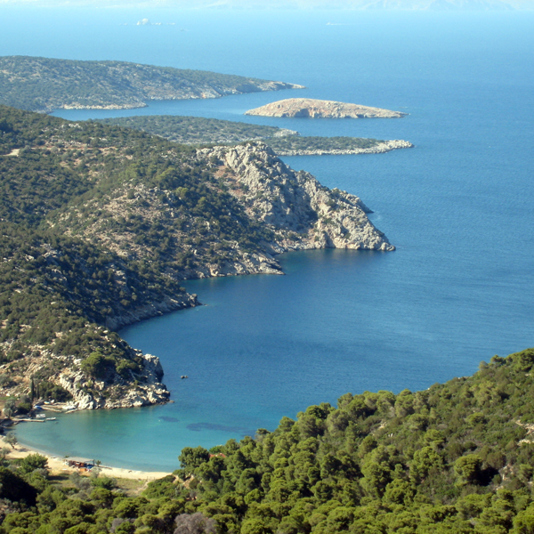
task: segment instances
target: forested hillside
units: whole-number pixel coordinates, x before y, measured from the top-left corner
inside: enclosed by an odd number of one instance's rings
[[[220,97],[224,95],[303,88],[299,85],[196,70],[161,67],[116,61],[85,61],[23,56],[0,56],[0,104],[33,111],[48,112],[58,109],[124,109],[145,107],[150,100],[176,100]]]
[[[8,470],[0,467],[1,494],[7,514],[1,532],[13,534],[84,533],[234,533],[249,534],[420,533],[526,534],[534,532],[534,499],[532,493],[534,449],[534,382],[532,377],[534,348],[504,358],[494,356],[488,365],[483,362],[475,376],[459,378],[416,392],[405,390],[396,395],[386,391],[342,395],[336,408],[326,403],[309,407],[294,419],[284,417],[275,431],[260,430],[239,442],[232,440],[209,451],[200,447],[183,449],[179,457],[181,467],[173,475],[151,483],[141,496],[125,496],[109,479],[95,478],[83,484],[74,476],[70,485],[59,487],[39,467],[37,458]]]

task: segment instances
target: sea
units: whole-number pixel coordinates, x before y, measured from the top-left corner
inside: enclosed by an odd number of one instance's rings
[[[137,8],[25,7],[3,4],[0,8],[0,55],[26,55],[86,60],[118,60],[242,75],[306,85],[302,90],[248,94],[209,100],[154,102],[144,109],[121,111],[58,111],[53,114],[71,120],[136,115],[165,114],[207,117],[290,128],[304,135],[365,137],[410,140],[416,147],[377,155],[283,157],[291,167],[312,172],[322,184],[355,193],[374,211],[370,218],[397,248],[394,252],[327,250],[289,253],[280,257],[286,276],[266,275],[185,281],[188,291],[196,293],[203,306],[144,321],[119,332],[132,346],[160,357],[173,402],[164,406],[124,410],[83,412],[60,416],[55,423],[18,425],[18,440],[47,453],[99,459],[103,464],[133,469],[171,471],[179,467],[178,457],[183,447],[211,447],[254,434],[258,428],[274,430],[283,416],[294,418],[312,404],[332,403],[347,392],[420,390],[438,382],[475,373],[481,361],[534,346],[534,177],[532,160],[534,143],[534,12],[446,12],[271,10]],[[243,116],[245,110],[291,96],[344,101],[407,112],[405,119],[333,120],[281,119]]]

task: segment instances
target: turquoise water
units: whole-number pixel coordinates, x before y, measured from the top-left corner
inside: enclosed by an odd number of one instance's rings
[[[119,59],[256,76],[305,84],[304,91],[243,95],[208,101],[158,102],[144,109],[121,112],[57,112],[68,119],[156,113],[204,116],[288,127],[309,135],[349,135],[413,141],[417,148],[380,155],[283,158],[294,168],[310,170],[323,184],[357,193],[375,212],[371,218],[398,248],[393,254],[330,250],[287,254],[282,259],[287,276],[257,276],[187,282],[205,306],[146,321],[121,332],[133,346],[161,357],[174,404],[146,409],[74,414],[61,417],[57,424],[19,426],[19,440],[53,453],[95,457],[109,464],[142,469],[174,469],[182,446],[211,446],[265,428],[273,429],[284,414],[292,417],[312,403],[332,402],[347,391],[421,389],[435,382],[473,373],[481,360],[533,346],[534,289],[533,184],[531,156],[534,137],[532,123],[534,67],[531,13],[467,13],[255,12],[135,10],[48,10],[3,8],[8,15],[0,21],[0,54],[25,54],[84,59]],[[402,120],[331,121],[279,120],[241,115],[247,109],[293,95],[343,100],[407,111],[410,115]],[[134,23],[143,17],[177,25],[138,27]],[[54,18],[59,32],[37,22]]]

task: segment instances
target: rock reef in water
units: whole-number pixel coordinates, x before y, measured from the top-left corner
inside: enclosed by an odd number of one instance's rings
[[[278,101],[247,111],[244,115],[250,115],[274,117],[299,118],[328,118],[332,119],[351,118],[400,118],[407,115],[406,113],[348,103],[334,101],[300,98],[293,98]]]

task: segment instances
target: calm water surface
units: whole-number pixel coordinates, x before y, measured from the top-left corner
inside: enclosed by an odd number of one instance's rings
[[[117,59],[254,76],[306,84],[304,91],[243,95],[208,101],[159,102],[141,110],[55,113],[71,120],[120,115],[153,114],[194,115],[288,127],[307,135],[347,135],[412,141],[417,148],[380,155],[283,158],[292,167],[313,172],[323,184],[358,194],[373,211],[372,220],[398,248],[394,253],[325,250],[287,254],[282,259],[286,276],[257,276],[187,282],[187,289],[198,294],[204,306],[146,321],[120,332],[133,346],[160,356],[175,404],[145,409],[75,414],[61,417],[57,424],[19,426],[19,440],[53,453],[95,457],[109,464],[144,469],[174,469],[183,446],[211,446],[252,433],[259,427],[273,429],[284,414],[292,417],[312,403],[334,402],[347,391],[421,389],[435,382],[473,373],[481,360],[533,346],[534,288],[533,185],[531,155],[534,138],[531,111],[534,107],[532,13],[467,13],[217,12],[149,10],[48,10],[4,8],[7,16],[0,23],[0,53],[88,59]],[[243,117],[244,110],[294,95],[342,100],[406,111],[411,115],[401,120],[331,121]],[[176,25],[137,27],[134,23],[143,17]],[[44,21],[53,19],[62,30],[51,33]]]

